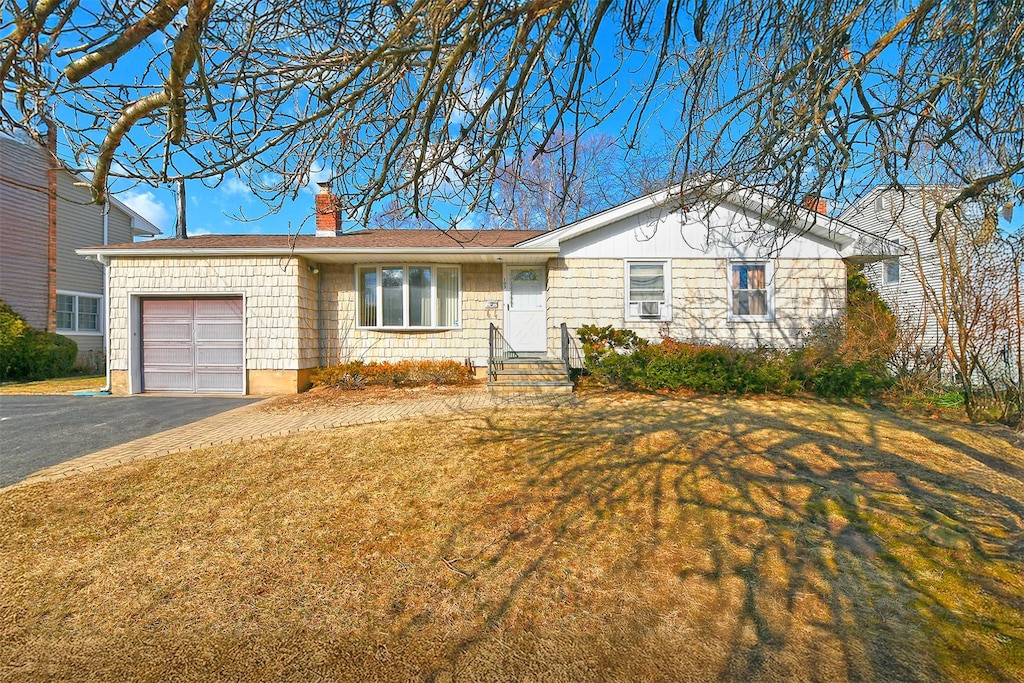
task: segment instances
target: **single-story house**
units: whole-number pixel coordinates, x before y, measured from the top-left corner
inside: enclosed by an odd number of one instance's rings
[[[629,328],[654,341],[667,334],[675,338],[736,345],[794,346],[813,323],[844,312],[846,261],[870,261],[896,253],[892,244],[812,210],[799,209],[797,220],[779,225],[771,201],[756,192],[722,188],[719,201],[689,206],[678,188],[647,195],[554,231],[343,230],[333,196],[324,188],[317,196],[317,235],[211,235],[97,247],[78,251],[109,265],[110,384],[117,394],[157,391],[267,394],[303,391],[315,367],[352,360],[453,359],[486,369],[495,337],[519,355],[559,356],[562,324],[572,333],[585,323]]]

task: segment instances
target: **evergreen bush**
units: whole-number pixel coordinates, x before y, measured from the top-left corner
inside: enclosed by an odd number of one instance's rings
[[[0,380],[35,380],[66,376],[72,373],[77,355],[77,344],[72,340],[54,333],[37,330],[31,327],[4,301],[0,299]]]

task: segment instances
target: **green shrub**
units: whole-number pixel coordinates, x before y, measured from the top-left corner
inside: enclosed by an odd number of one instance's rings
[[[748,349],[687,343],[665,338],[658,344],[651,344],[631,331],[611,327],[583,326],[577,332],[583,346],[587,371],[601,384],[651,390],[690,390],[707,393],[773,393],[790,394],[805,388],[826,397],[864,397],[887,390],[894,381],[889,366],[898,342],[898,327],[896,318],[857,267],[848,270],[848,301],[845,316],[815,326],[801,349],[789,352],[766,348]]]
[[[891,388],[895,379],[889,368],[899,342],[898,320],[888,306],[880,297],[858,267],[849,266],[847,278],[847,306],[845,315],[837,319],[823,322],[813,327],[803,347],[792,354],[794,376],[805,386],[826,397],[866,397]]]
[[[893,379],[884,366],[882,367],[861,361],[847,363],[837,359],[831,359],[816,369],[809,381],[817,394],[824,397],[845,398],[870,396],[879,393],[892,385]]]
[[[72,340],[53,333],[40,331],[29,326],[20,315],[13,311],[6,302],[0,300],[0,380],[35,380],[66,376],[72,372],[77,355],[77,344]]]
[[[25,343],[24,338],[32,330],[19,315],[12,310],[6,302],[0,299],[0,379],[12,378],[20,362],[21,348]]]
[[[471,369],[455,361],[445,360],[441,361],[401,361],[396,363],[355,361],[316,369],[312,376],[313,386],[326,386],[350,389],[359,389],[368,385],[401,386],[413,386],[429,384],[442,385],[455,385],[467,383],[473,378]]]
[[[610,328],[593,328],[581,331],[589,372],[601,384],[650,390],[673,390],[686,389],[708,393],[793,393],[800,385],[792,378],[792,361],[787,354],[769,349],[738,349],[729,347],[692,344],[666,338],[659,344],[651,344],[627,330],[614,330]]]

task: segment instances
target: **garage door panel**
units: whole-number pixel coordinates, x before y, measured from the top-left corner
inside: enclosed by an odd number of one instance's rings
[[[148,320],[144,323],[142,332],[145,340],[152,342],[165,341],[180,341],[186,344],[191,344],[192,327],[190,322],[161,320],[163,321],[152,320]]]
[[[241,319],[242,315],[241,299],[195,299],[195,317],[199,319],[212,317],[217,318]]]
[[[142,301],[142,360],[143,390],[195,393],[242,393],[244,389],[244,369],[242,299],[200,299],[150,299]]]
[[[193,374],[191,368],[186,371],[177,371],[154,369],[146,371],[144,377],[145,389],[155,391],[191,391]]]
[[[240,348],[242,335],[242,327],[241,323],[229,322],[205,322],[197,320],[195,324],[195,338],[197,342],[211,341],[215,342],[224,341],[230,341],[237,344]]]
[[[243,360],[243,353],[241,347],[223,347],[223,348],[203,346],[195,349],[195,362],[197,367],[218,366],[233,367],[240,368]]]
[[[192,313],[192,303],[190,300],[168,299],[147,299],[142,302],[143,319],[161,318],[163,317],[180,318],[191,317]]]
[[[174,366],[192,368],[194,355],[192,347],[188,345],[166,346],[152,344],[146,346],[146,363],[147,369],[162,366]]]
[[[241,379],[241,375],[236,372],[220,372],[209,370],[201,370],[196,372],[197,391],[201,393],[228,393],[241,392],[244,388]]]

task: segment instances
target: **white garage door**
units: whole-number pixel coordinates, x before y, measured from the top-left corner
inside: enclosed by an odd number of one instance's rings
[[[142,299],[142,358],[143,390],[198,393],[243,393],[243,325],[242,300],[238,298],[161,299]]]

